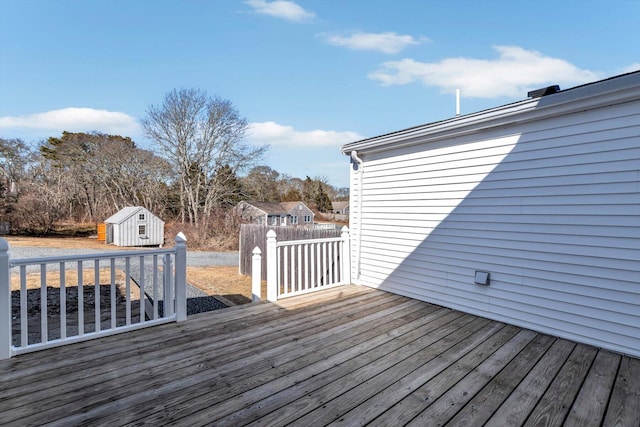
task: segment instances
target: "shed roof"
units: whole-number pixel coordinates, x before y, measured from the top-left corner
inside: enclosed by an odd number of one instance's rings
[[[151,214],[153,214],[147,210],[143,207],[137,206],[130,206],[122,209],[115,214],[108,218],[103,222],[107,223],[118,224],[122,223],[140,211],[143,210]]]

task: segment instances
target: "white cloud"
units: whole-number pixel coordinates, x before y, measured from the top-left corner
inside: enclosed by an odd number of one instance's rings
[[[465,58],[451,58],[431,63],[416,61],[412,59],[405,59],[398,61],[390,61],[383,64],[381,69],[370,74],[369,78],[378,81],[384,85],[399,85],[420,82],[425,85],[439,87],[443,92],[452,93],[457,88],[461,89],[463,96],[483,98],[509,97],[524,98],[529,90],[552,84],[559,84],[561,88],[594,81],[601,77],[598,73],[581,69],[564,60],[543,55],[536,51],[528,50],[515,46],[497,46],[493,48],[499,53],[499,58],[492,60]]]
[[[267,15],[292,21],[299,22],[315,17],[315,13],[307,11],[296,3],[288,0],[277,0],[273,1],[261,0],[246,0],[245,3],[254,8],[256,13]]]
[[[59,133],[63,131],[76,132],[86,132],[95,131],[126,136],[138,134],[140,129],[138,124],[134,118],[124,113],[86,108],[67,108],[47,112],[16,116],[0,117],[0,129],[17,129],[49,131]]]
[[[405,48],[412,45],[417,45],[429,41],[427,37],[421,37],[417,39],[409,35],[401,35],[394,32],[374,33],[368,33],[356,32],[347,36],[339,35],[329,35],[325,36],[328,43],[337,46],[344,47],[355,50],[374,50],[389,54],[394,54],[399,52]]]
[[[633,72],[638,71],[640,71],[640,62],[636,62],[638,63],[634,63],[622,68],[621,73],[621,74]]]
[[[253,123],[249,125],[249,133],[248,138],[253,142],[261,144],[269,144],[273,146],[285,146],[301,148],[325,147],[335,146],[338,147],[345,143],[363,139],[365,138],[355,132],[347,131],[342,132],[327,130],[298,131],[290,126],[281,125],[277,123],[270,121],[269,122]]]

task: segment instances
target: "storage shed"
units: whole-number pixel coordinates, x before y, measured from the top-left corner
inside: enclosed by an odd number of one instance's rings
[[[110,243],[119,246],[161,246],[164,242],[164,221],[163,221],[144,207],[125,207],[114,215],[105,220],[106,230],[106,243]]]
[[[516,103],[347,144],[341,150],[352,158],[351,193],[352,279],[358,283],[557,336],[640,357],[640,71],[565,90],[554,89],[530,92],[530,98]]]

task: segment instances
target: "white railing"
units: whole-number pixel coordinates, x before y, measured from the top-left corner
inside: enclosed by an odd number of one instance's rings
[[[276,233],[271,229],[267,234],[267,300],[272,301],[287,297],[320,290],[331,287],[350,283],[350,249],[348,227],[344,226],[340,237],[331,238],[285,241],[277,241]],[[257,247],[253,252],[252,262],[253,288],[253,301],[260,300],[260,270],[261,252]]]
[[[4,239],[0,239],[0,359],[5,359],[20,354],[175,321],[186,320],[186,238],[181,232],[175,239],[175,247],[170,249],[130,251],[115,251],[99,254],[22,259],[9,259],[9,246]]]
[[[336,228],[336,224],[332,223],[314,223],[314,228],[318,229],[335,230]]]

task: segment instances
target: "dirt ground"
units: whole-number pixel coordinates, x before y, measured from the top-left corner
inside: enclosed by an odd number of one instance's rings
[[[187,267],[187,279],[188,283],[204,291],[209,295],[218,297],[223,303],[242,304],[251,302],[251,277],[239,274],[238,267]],[[12,236],[4,236],[10,245],[16,247],[36,247],[69,248],[79,249],[86,248],[108,251],[131,250],[131,248],[123,248],[98,242],[96,238],[43,238]],[[266,297],[266,285],[263,285],[262,295]]]

